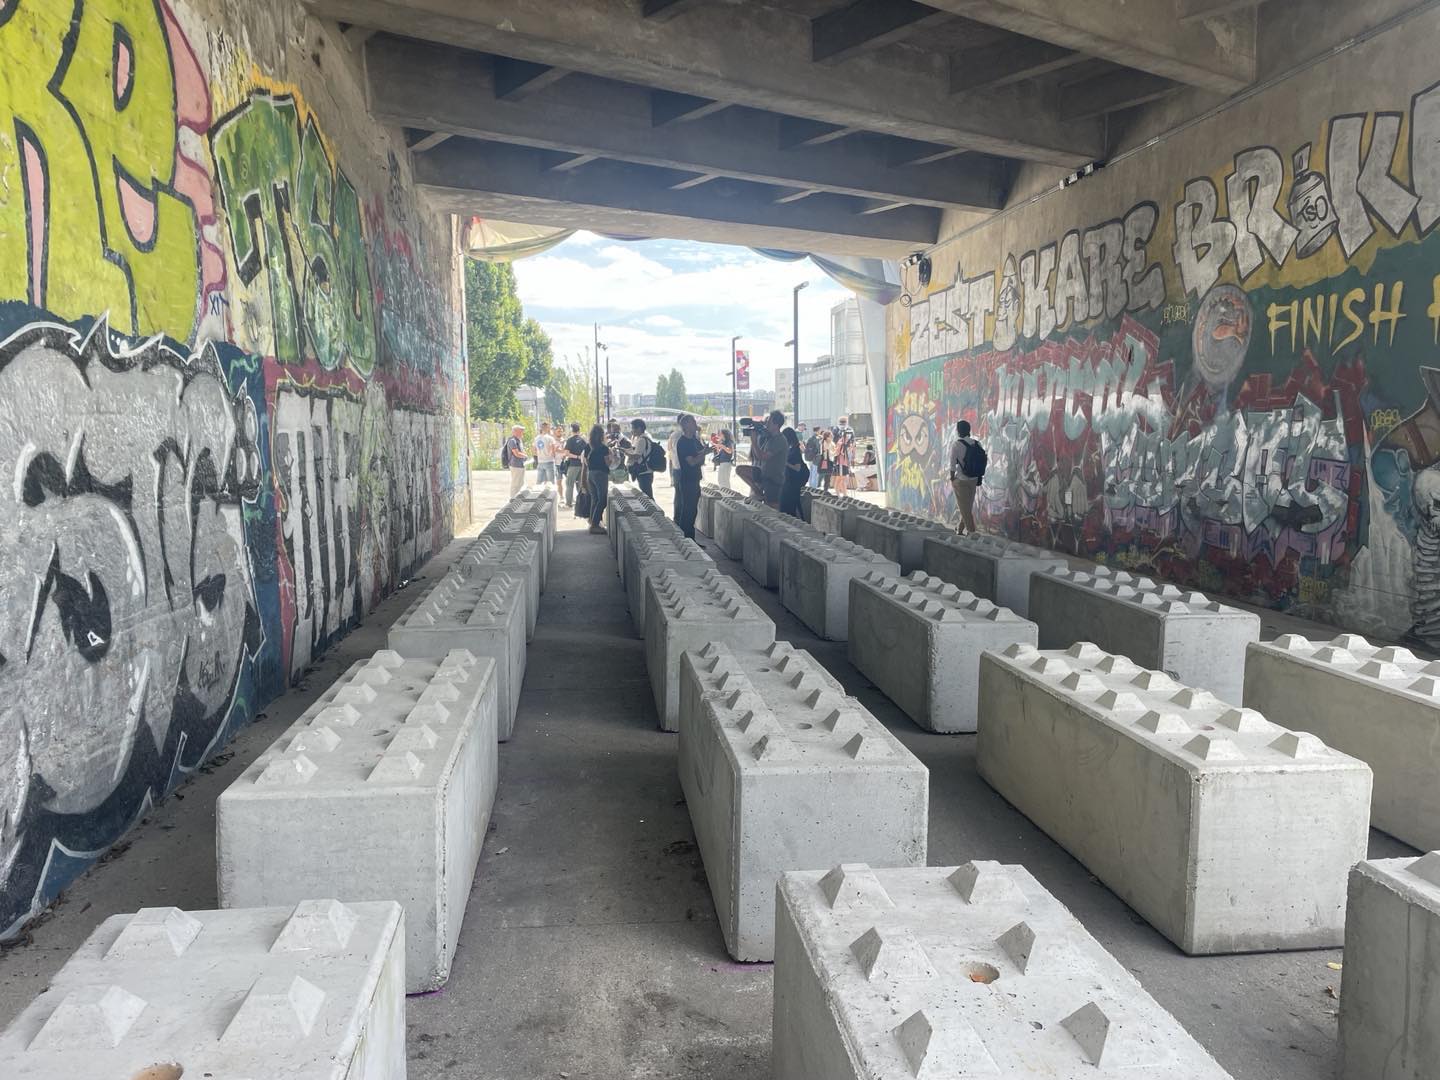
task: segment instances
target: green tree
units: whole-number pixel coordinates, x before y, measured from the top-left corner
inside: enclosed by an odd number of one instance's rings
[[[553,367],[550,382],[546,389],[547,407],[553,419],[562,424],[577,422],[587,427],[594,414],[594,391],[592,379],[583,362],[578,359]]]
[[[472,419],[510,419],[520,414],[514,391],[522,384],[543,387],[549,385],[553,367],[552,342],[535,319],[526,319],[517,292],[512,266],[467,259],[465,267],[465,294]]]
[[[526,370],[522,380],[523,384],[537,387],[548,386],[553,370],[553,353],[552,342],[537,320],[530,318],[524,322],[522,333],[529,353]]]
[[[687,395],[684,377],[677,369],[672,368],[668,376],[663,374],[657,378],[656,406],[664,408],[685,409],[687,405]]]

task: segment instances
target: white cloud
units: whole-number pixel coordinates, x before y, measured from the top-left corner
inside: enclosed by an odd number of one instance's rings
[[[648,316],[640,320],[641,325],[651,326],[659,328],[676,328],[684,326],[683,321],[672,316],[663,314],[654,315]]]

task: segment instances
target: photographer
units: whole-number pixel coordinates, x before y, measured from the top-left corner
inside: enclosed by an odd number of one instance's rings
[[[752,440],[750,454],[753,465],[736,469],[742,479],[751,487],[753,494],[770,506],[778,508],[783,487],[788,446],[782,435],[785,417],[781,411],[774,410],[767,415],[763,427],[755,427],[752,422],[748,430]],[[746,430],[746,421],[742,419],[742,430]]]
[[[678,477],[675,521],[686,538],[695,540],[695,521],[698,509],[703,463],[710,450],[698,436],[698,425],[695,417],[689,414],[682,414],[679,418],[680,434],[676,441],[676,457],[675,464]]]

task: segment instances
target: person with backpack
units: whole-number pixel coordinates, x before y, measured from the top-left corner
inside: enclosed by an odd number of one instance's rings
[[[581,432],[581,425],[577,422],[572,422],[570,426],[571,433],[564,445],[563,475],[565,483],[565,507],[570,508],[574,506],[577,482],[579,484],[584,465],[583,457],[588,448],[588,444]]]
[[[803,458],[808,466],[808,482],[811,487],[819,487],[819,465],[821,458],[821,441],[818,433],[812,431],[804,438],[803,449]],[[800,427],[800,433],[805,432],[803,423]]]
[[[664,470],[666,461],[664,448],[646,434],[646,422],[640,418],[634,418],[631,423],[632,434],[628,446],[624,451],[630,475],[647,497],[653,498],[653,482],[655,470]]]
[[[516,423],[512,429],[512,433],[502,446],[501,455],[501,464],[510,470],[510,496],[515,496],[525,485],[525,468],[527,457],[524,447],[524,426]]]
[[[956,424],[956,438],[952,443],[950,450],[949,476],[956,498],[959,520],[957,531],[960,536],[977,532],[973,514],[974,503],[978,487],[982,481],[988,460],[987,454],[979,441],[971,436],[971,426],[968,421],[962,420]]]

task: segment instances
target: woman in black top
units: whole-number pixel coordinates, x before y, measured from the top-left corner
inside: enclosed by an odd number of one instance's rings
[[[787,426],[781,433],[787,445],[785,470],[779,508],[782,513],[789,514],[798,518],[802,516],[801,509],[801,493],[809,476],[809,465],[805,461],[796,430]]]
[[[730,431],[727,429],[720,432],[719,439],[713,457],[713,462],[717,470],[717,482],[720,487],[728,489],[730,487],[731,469],[735,459],[735,451],[733,439]]]
[[[606,531],[602,523],[608,494],[609,476],[612,460],[612,451],[606,443],[606,430],[597,423],[591,429],[587,448],[583,456],[585,481],[591,496],[589,533],[603,535]]]

